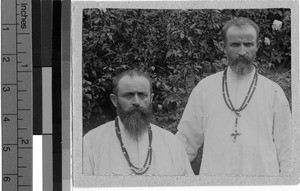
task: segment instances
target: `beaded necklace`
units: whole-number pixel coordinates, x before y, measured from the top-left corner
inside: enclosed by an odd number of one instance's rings
[[[137,175],[142,175],[146,173],[151,165],[152,159],[152,132],[150,124],[148,127],[148,131],[149,143],[148,150],[145,162],[142,168],[139,168],[133,165],[130,159],[128,152],[123,143],[119,126],[118,118],[115,119],[116,134],[119,140],[123,154],[126,159],[129,166],[132,172]]]
[[[222,84],[222,92],[224,100],[228,108],[236,114],[235,125],[235,129],[234,133],[232,133],[229,135],[234,137],[233,142],[235,142],[237,137],[241,135],[242,134],[237,131],[238,124],[238,120],[241,116],[240,112],[245,109],[248,105],[255,91],[257,84],[258,79],[258,75],[257,70],[256,70],[251,83],[250,87],[244,100],[242,104],[239,109],[236,109],[233,105],[230,98],[228,89],[227,80],[227,72],[228,66],[224,71],[223,75]]]

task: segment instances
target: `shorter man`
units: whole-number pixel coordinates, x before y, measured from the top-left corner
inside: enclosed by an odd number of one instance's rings
[[[152,115],[151,107],[153,96],[151,85],[151,79],[144,73],[134,70],[130,70],[122,73],[113,80],[113,93],[110,97],[112,102],[117,109],[118,117],[114,120],[92,130],[84,136],[83,147],[83,164],[84,162],[83,170],[84,174],[95,175],[127,175],[131,174],[136,175],[182,175],[193,174],[190,163],[184,148],[175,135],[157,126],[149,123]]]

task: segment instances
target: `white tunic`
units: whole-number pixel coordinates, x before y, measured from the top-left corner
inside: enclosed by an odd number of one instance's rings
[[[83,170],[84,174],[93,175],[128,175],[133,174],[122,152],[120,144],[116,134],[114,121],[111,121],[90,131],[84,136],[83,147],[84,148],[83,155]],[[144,175],[194,175],[190,165],[190,163],[182,143],[175,135],[155,125],[151,124],[153,138],[152,141],[152,163],[149,169]],[[144,165],[148,150],[149,143],[148,132],[143,135],[138,141],[133,139],[129,136],[120,120],[119,121],[122,140],[128,152],[132,164],[140,168]]]
[[[177,136],[186,143],[186,150],[190,160],[194,159],[197,153],[197,149],[204,143],[200,174],[213,175],[261,175],[272,176],[290,172],[292,168],[291,160],[292,156],[291,146],[292,148],[292,127],[291,114],[289,104],[282,89],[274,82],[258,74],[257,87],[249,104],[240,114],[237,130],[241,135],[236,137],[236,142],[233,142],[233,137],[229,134],[234,133],[236,114],[228,109],[223,98],[222,91],[222,78],[223,72],[219,72],[204,79],[195,87],[190,96],[178,128]],[[242,80],[238,80],[229,68],[227,72],[228,87],[231,100],[233,105],[236,109],[240,107],[246,96],[254,75],[254,70]]]

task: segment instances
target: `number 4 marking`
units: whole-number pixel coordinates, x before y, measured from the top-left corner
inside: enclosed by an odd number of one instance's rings
[[[6,117],[5,116],[3,121],[5,122],[10,121],[10,119]]]

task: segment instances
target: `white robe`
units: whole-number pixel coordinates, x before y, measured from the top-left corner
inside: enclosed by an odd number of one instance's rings
[[[133,174],[122,152],[120,144],[116,134],[114,121],[111,121],[90,131],[84,136],[83,147],[83,173],[90,175],[129,175]],[[182,143],[175,135],[155,125],[151,124],[153,138],[152,141],[152,163],[149,169],[144,175],[194,175],[194,174],[191,168],[189,160]],[[132,164],[137,167],[141,168],[144,164],[148,150],[149,143],[148,132],[141,137],[138,142],[130,137],[126,131],[120,119],[119,122],[122,140],[128,152]]]
[[[273,176],[290,172],[292,168],[292,127],[291,114],[288,102],[282,89],[274,82],[258,74],[257,87],[249,104],[240,114],[237,130],[241,135],[236,137],[236,142],[233,142],[233,137],[229,134],[234,133],[236,114],[229,110],[223,99],[222,90],[222,78],[223,72],[219,72],[204,79],[195,87],[191,94],[179,125],[177,135],[186,145],[186,150],[190,160],[194,159],[197,153],[197,149],[204,143],[202,160],[200,170],[200,174],[213,175],[249,175],[254,176],[258,175]],[[254,75],[254,70],[242,80],[238,80],[229,68],[227,72],[228,87],[231,100],[233,105],[236,109],[240,107],[246,96]]]

